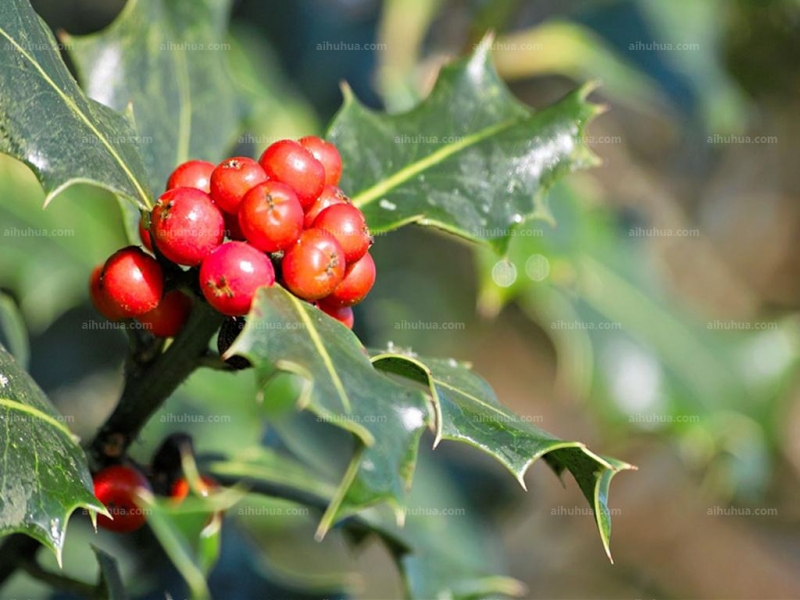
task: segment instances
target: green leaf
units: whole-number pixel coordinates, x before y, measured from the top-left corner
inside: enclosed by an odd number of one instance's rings
[[[93,550],[100,568],[100,580],[98,586],[107,600],[127,600],[127,596],[117,560],[112,556],[108,554],[101,549],[92,545]]]
[[[27,373],[23,371],[7,351],[0,345],[0,461],[0,536],[17,532],[27,534],[52,549],[60,562],[67,521],[74,510],[80,507],[105,513],[105,509],[92,494],[93,485],[84,454],[50,402]]]
[[[193,2],[178,2],[162,0],[129,0],[121,14],[109,27],[98,33],[82,37],[65,37],[66,45],[77,67],[80,79],[89,96],[118,111],[130,110],[142,142],[142,151],[153,190],[162,190],[170,173],[178,163],[194,158],[216,162],[224,158],[228,145],[236,134],[240,119],[239,108],[225,59],[229,48],[225,39],[230,0],[205,0]]]
[[[351,331],[313,306],[296,298],[279,286],[259,290],[255,299],[246,326],[228,353],[247,357],[258,370],[262,381],[267,381],[279,371],[294,373],[306,382],[298,404],[313,412],[321,420],[356,434],[360,442],[342,482],[319,526],[318,535],[323,536],[333,523],[363,507],[387,500],[400,514],[413,474],[420,437],[429,419],[428,405],[422,393],[396,383],[373,368],[366,351]]]
[[[138,140],[128,120],[121,115],[87,98],[72,77],[61,59],[54,39],[46,25],[40,20],[27,0],[5,0],[0,6],[0,151],[26,163],[34,172],[47,193],[46,203],[65,188],[79,182],[92,183],[126,198],[143,207],[151,205],[149,188],[138,148]]]
[[[409,353],[385,352],[372,357],[376,368],[408,378],[428,386],[437,415],[435,447],[443,439],[467,443],[494,457],[513,473],[522,487],[527,490],[523,475],[538,458],[543,458],[559,476],[565,469],[571,472],[592,508],[605,551],[611,560],[610,547],[611,521],[607,501],[610,481],[617,472],[634,467],[621,461],[596,455],[579,442],[563,441],[526,422],[500,404],[489,384],[464,365],[452,360],[421,358]]]
[[[11,353],[23,368],[27,368],[30,354],[30,350],[28,336],[23,317],[15,301],[6,294],[0,292],[0,341],[4,338]]]
[[[364,212],[373,231],[382,232],[413,222],[440,228],[470,240],[488,243],[498,251],[504,251],[514,228],[531,217],[550,218],[543,195],[556,179],[572,170],[593,165],[597,160],[582,141],[585,123],[602,109],[584,100],[592,88],[588,85],[539,113],[515,100],[495,71],[489,55],[491,37],[482,42],[472,56],[444,68],[430,96],[413,110],[397,115],[385,115],[366,108],[345,88],[345,103],[331,125],[328,137],[339,147],[345,167],[340,186]]]

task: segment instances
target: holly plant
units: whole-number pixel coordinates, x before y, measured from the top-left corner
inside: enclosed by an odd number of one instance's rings
[[[62,60],[57,42],[26,0],[0,2],[0,151],[29,166],[46,192],[45,207],[75,183],[100,187],[116,198],[130,242],[84,275],[96,310],[129,336],[123,389],[111,413],[91,439],[76,439],[55,408],[9,351],[0,347],[0,508],[0,584],[20,569],[50,585],[96,597],[122,598],[129,586],[113,553],[143,533],[171,559],[193,598],[210,597],[206,579],[218,562],[226,529],[237,527],[235,505],[261,497],[307,507],[316,518],[315,539],[322,540],[336,528],[355,546],[369,536],[384,542],[396,561],[410,598],[460,598],[519,593],[519,586],[462,546],[406,519],[421,443],[470,444],[500,462],[525,489],[525,472],[540,457],[559,476],[570,473],[590,505],[606,552],[610,540],[609,484],[615,474],[631,465],[591,452],[583,443],[556,438],[502,407],[488,383],[463,362],[419,356],[407,347],[365,348],[353,331],[355,306],[366,298],[381,270],[369,253],[388,231],[411,225],[434,228],[503,254],[515,229],[529,219],[548,217],[545,193],[559,177],[597,162],[583,142],[584,127],[601,109],[587,100],[590,88],[578,89],[547,109],[535,111],[515,100],[493,69],[488,38],[469,55],[444,67],[428,97],[407,113],[387,114],[366,108],[345,85],[343,105],[324,135],[274,140],[247,153],[231,144],[253,119],[248,97],[235,85],[223,52],[190,52],[186,47],[224,42],[229,1],[130,0],[118,18],[99,34],[62,40],[76,71],[77,81]],[[195,370],[220,370],[257,381],[251,402],[271,403],[273,386],[289,377],[294,386],[294,406],[351,441],[312,435],[320,460],[296,450],[298,430],[307,425],[274,428],[285,444],[260,444],[236,455],[204,455],[190,431],[169,435],[145,462],[128,454],[150,419]],[[84,582],[42,565],[41,547],[53,551],[61,564],[68,520],[72,514],[120,537],[117,544],[96,549],[100,581]],[[425,141],[404,142],[424,131]]]

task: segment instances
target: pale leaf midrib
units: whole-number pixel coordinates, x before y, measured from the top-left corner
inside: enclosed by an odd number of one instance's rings
[[[32,415],[55,427],[65,434],[71,439],[72,433],[63,424],[47,414],[33,407],[21,403],[21,402],[6,398],[0,398],[0,407],[5,407]]]

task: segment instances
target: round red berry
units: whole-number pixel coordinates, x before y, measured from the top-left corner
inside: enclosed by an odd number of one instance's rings
[[[312,227],[315,219],[323,210],[332,205],[348,203],[349,201],[342,191],[336,186],[326,185],[320,195],[306,211],[304,219],[304,227],[308,229]]]
[[[115,252],[106,262],[101,273],[102,287],[114,311],[124,317],[136,317],[154,309],[160,302],[163,294],[164,280],[161,268],[157,261],[138,247],[130,246]]]
[[[310,207],[322,191],[325,183],[325,170],[321,162],[316,159],[309,151],[297,142],[292,140],[281,140],[270,145],[260,157],[259,162],[270,179],[289,185],[295,192],[304,209]]]
[[[351,204],[336,204],[321,211],[314,221],[313,227],[325,230],[332,234],[342,246],[347,263],[358,261],[369,249],[373,241],[366,223],[363,213],[355,206]]]
[[[308,150],[323,165],[325,172],[325,185],[338,185],[341,176],[342,170],[342,162],[340,154],[335,145],[316,136],[306,136],[298,140],[300,144]]]
[[[149,229],[144,227],[144,222],[145,218],[144,213],[140,218],[138,225],[138,230],[140,239],[145,248],[152,253],[153,251],[152,242],[150,233]]]
[[[215,167],[214,163],[198,160],[190,160],[180,165],[173,171],[168,180],[166,188],[168,190],[180,187],[191,187],[209,194],[210,188],[210,180],[211,174]]]
[[[284,283],[296,296],[309,301],[314,301],[329,295],[343,279],[345,270],[345,261],[342,247],[331,234],[324,230],[313,228],[304,231],[296,244],[287,250],[281,264]]]
[[[350,329],[352,329],[354,324],[354,314],[352,308],[348,306],[338,307],[340,306],[332,306],[322,301],[318,304],[318,308],[328,315],[340,322]]]
[[[304,213],[302,207],[293,190],[287,185],[273,181],[267,181],[256,186],[246,194],[239,207],[238,218],[241,231],[249,243],[263,252],[274,252],[285,249],[296,242],[303,228]]]
[[[98,515],[98,525],[102,528],[117,532],[125,533],[137,530],[145,523],[146,519],[144,512],[136,503],[136,497],[140,489],[151,491],[150,484],[141,472],[128,466],[116,465],[102,469],[93,476],[95,496],[105,505],[113,520],[103,515]]]
[[[239,204],[249,190],[260,183],[267,181],[268,177],[259,163],[249,157],[234,157],[224,161],[215,168],[211,175],[210,194],[221,210],[233,214],[237,213]]]
[[[248,313],[255,293],[259,287],[273,285],[275,280],[274,266],[268,256],[244,242],[228,242],[215,249],[202,263],[200,269],[200,283],[203,294],[211,306],[219,312],[229,316],[240,316]]]
[[[371,256],[368,252],[358,261],[348,265],[343,279],[328,297],[324,299],[323,303],[333,307],[342,307],[356,305],[365,298],[373,286],[376,278],[376,266]]]
[[[151,221],[151,230],[157,247],[166,258],[175,263],[188,266],[194,266],[200,263],[211,251],[222,243],[225,229],[223,216],[208,194],[196,189],[183,187],[171,189],[162,195],[152,212]]]
[[[90,297],[95,308],[106,318],[113,321],[124,318],[124,315],[120,313],[118,309],[108,297],[105,291],[102,279],[102,273],[103,265],[98,265],[93,270],[90,277]]]
[[[180,291],[174,290],[167,293],[156,308],[136,318],[143,325],[144,329],[158,337],[174,337],[180,331],[187,320],[192,307],[192,302],[190,298]]]

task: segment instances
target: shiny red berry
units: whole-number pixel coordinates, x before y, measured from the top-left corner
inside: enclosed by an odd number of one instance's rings
[[[180,165],[173,171],[168,180],[166,188],[168,190],[180,187],[191,187],[209,194],[210,188],[210,180],[211,174],[215,167],[214,163],[198,160],[190,160]]]
[[[323,299],[322,303],[334,307],[341,307],[352,306],[362,301],[367,295],[373,286],[376,278],[376,266],[371,256],[368,252],[358,261],[348,265],[343,279],[336,287],[330,295]]]
[[[151,230],[157,247],[166,258],[180,265],[193,266],[198,265],[211,251],[222,243],[225,226],[222,214],[209,195],[197,189],[184,187],[171,189],[162,195],[152,212],[151,221]]]
[[[93,477],[95,495],[106,507],[113,518],[112,520],[102,515],[98,515],[98,525],[102,528],[117,532],[125,533],[137,530],[145,523],[146,519],[144,512],[136,503],[136,496],[140,489],[151,491],[150,484],[141,472],[130,467],[121,465],[115,465],[103,469],[96,473]]]
[[[224,161],[215,168],[211,175],[211,196],[222,211],[233,214],[237,213],[239,204],[247,192],[258,184],[265,182],[268,178],[259,163],[249,157],[234,157]]]
[[[296,242],[303,228],[304,213],[302,207],[293,190],[287,185],[273,181],[268,181],[254,187],[246,194],[239,207],[238,218],[241,231],[249,243],[263,252],[274,252],[285,249]]]
[[[211,306],[222,314],[233,316],[240,316],[248,313],[255,293],[260,286],[273,286],[275,279],[274,267],[268,256],[244,242],[227,242],[216,249],[201,263],[199,279],[202,292]]]
[[[124,317],[136,317],[154,309],[160,302],[163,294],[164,282],[162,270],[157,261],[137,246],[129,246],[116,252],[106,261],[101,274],[102,286],[113,310]]]
[[[178,334],[187,320],[192,307],[192,300],[178,289],[167,293],[155,309],[137,317],[137,321],[142,324],[143,328],[157,337],[173,337]]]
[[[320,301],[318,308],[350,329],[352,329],[354,324],[354,316],[353,309],[348,306],[341,307],[328,305],[324,301]]]
[[[108,297],[105,291],[102,279],[102,273],[103,265],[98,265],[93,270],[90,277],[90,298],[95,308],[106,318],[113,321],[122,319],[124,316]]]
[[[373,240],[366,223],[363,213],[355,206],[351,204],[336,204],[321,211],[314,221],[313,227],[325,230],[331,233],[342,246],[347,263],[358,261],[369,250]]]
[[[349,201],[342,191],[336,186],[326,185],[320,195],[306,211],[304,219],[304,227],[307,229],[312,227],[315,219],[322,211],[332,205],[348,203]]]
[[[281,263],[283,280],[286,285],[296,296],[309,301],[314,301],[329,295],[343,279],[345,270],[345,261],[342,247],[331,234],[321,229],[312,228],[304,231],[296,244],[287,250]]]
[[[322,191],[325,183],[325,170],[321,162],[316,159],[309,151],[297,142],[292,140],[281,140],[270,145],[260,157],[259,162],[270,179],[289,185],[295,192],[304,209],[310,207]]]
[[[341,176],[342,170],[342,162],[340,154],[335,145],[320,138],[315,136],[306,136],[298,140],[300,144],[308,150],[316,159],[322,163],[325,171],[325,185],[338,185]]]
[[[138,231],[140,239],[143,245],[148,251],[153,252],[152,242],[150,233],[149,229],[144,227],[144,221],[145,217],[143,214],[140,218],[138,225]]]

